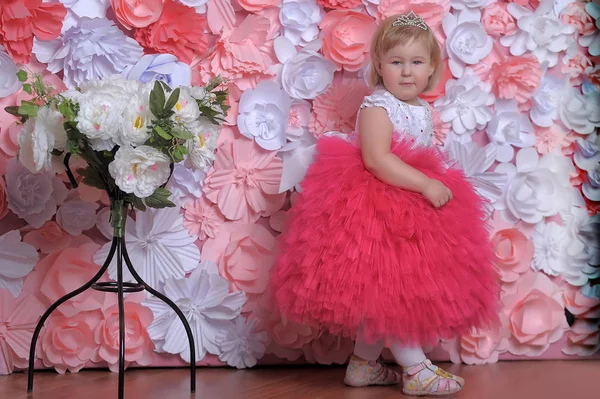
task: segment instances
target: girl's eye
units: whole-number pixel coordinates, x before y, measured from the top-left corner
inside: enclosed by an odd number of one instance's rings
[[[418,65],[422,64],[422,61],[414,61],[413,63],[416,65]]]
[[[400,61],[393,61],[392,64],[395,65],[400,65]]]

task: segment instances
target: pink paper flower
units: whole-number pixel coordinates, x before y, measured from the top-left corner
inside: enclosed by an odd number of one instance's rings
[[[63,374],[67,371],[75,373],[82,369],[93,357],[97,350],[97,345],[94,340],[94,330],[100,321],[101,317],[100,312],[95,311],[93,312],[84,312],[72,317],[66,317],[62,315],[56,314],[49,318],[38,341],[37,353],[46,367],[54,367],[58,373]]]
[[[534,248],[533,244],[518,228],[509,228],[496,231],[492,237],[491,241],[494,248],[495,264],[499,268],[500,277],[503,282],[510,283],[517,281],[522,274],[529,270],[530,264],[533,258]]]
[[[270,313],[271,317],[267,322],[267,331],[271,340],[271,343],[268,349],[269,353],[273,353],[278,357],[293,361],[297,360],[303,353],[302,348],[316,337],[317,332],[309,326],[290,322],[278,312],[274,313]]]
[[[328,365],[335,364],[345,364],[348,360],[354,349],[354,344],[352,340],[338,336],[332,335],[323,331],[318,337],[306,345],[303,350],[307,361],[311,363],[316,363]]]
[[[8,205],[6,188],[6,184],[3,176],[0,175],[0,220],[5,217],[8,213]]]
[[[60,227],[55,221],[47,221],[40,229],[34,230],[25,234],[23,241],[33,246],[44,254],[48,254],[54,251],[61,251],[69,247],[72,241],[72,237],[62,229]]]
[[[451,127],[451,123],[444,122],[441,118],[441,114],[438,109],[432,108],[432,119],[434,131],[434,135],[433,139],[435,145],[440,145],[440,146],[444,144],[447,136],[450,131]]]
[[[510,3],[514,3],[522,6],[525,7],[533,9],[537,9],[540,3],[540,0],[509,0],[506,2]]]
[[[101,247],[95,243],[85,244],[78,248],[68,248],[61,251],[51,253],[38,263],[36,270],[43,275],[40,292],[50,303],[78,288],[88,281],[98,272],[99,268],[93,261],[93,255]],[[82,311],[89,311],[100,309],[106,294],[93,290],[88,290],[81,294],[61,305],[58,309],[64,316],[71,317]]]
[[[29,345],[32,339],[35,325],[45,309],[41,302],[33,295],[29,294],[23,294],[18,298],[14,298],[12,294],[8,290],[0,289],[0,375],[6,375],[12,373],[15,368],[20,368],[25,367],[29,358]]]
[[[600,351],[600,324],[598,321],[584,320],[577,320],[566,334],[566,342],[562,352],[568,355],[587,356],[591,356]]]
[[[503,299],[505,307],[504,312],[508,318],[511,335],[508,346],[511,353],[531,357],[539,356],[547,350],[551,344],[559,340],[569,327],[564,314],[564,304],[560,288],[555,284],[544,274],[531,272],[520,278],[517,284],[516,292],[505,295]]]
[[[330,9],[354,9],[362,5],[362,0],[317,0],[317,4],[318,4],[325,8]]]
[[[566,308],[576,317],[582,319],[600,319],[600,298],[591,298],[587,297],[581,293],[580,287],[577,287],[569,285],[565,285],[563,296]]]
[[[41,40],[52,40],[57,38],[61,32],[62,22],[67,14],[67,10],[62,3],[51,3],[40,0],[3,0],[0,4],[0,45],[4,46],[7,52],[16,63],[28,63],[32,53],[34,36]]]
[[[524,104],[530,99],[541,82],[542,72],[540,64],[535,55],[529,54],[524,56],[512,56],[506,57],[500,62],[493,65],[490,70],[488,81],[492,86],[492,91],[498,98],[507,99],[514,99],[520,104]]]
[[[380,0],[377,10],[376,17],[378,21],[381,21],[392,16],[399,14],[406,14],[413,10],[417,14],[432,28],[437,27],[441,23],[443,18],[450,10],[450,0],[444,0],[437,1],[433,0],[419,0],[415,1],[403,0]]]
[[[238,0],[239,5],[245,10],[249,12],[255,13],[267,8],[275,7],[279,7],[283,0]]]
[[[166,0],[164,3],[164,8],[159,20],[144,28],[137,29],[134,34],[135,39],[144,47],[160,53],[173,54],[181,61],[187,63],[191,63],[195,55],[201,54],[205,52],[209,43],[204,32],[207,26],[206,20],[203,15],[196,13],[194,9],[186,6],[174,0]]]
[[[592,61],[581,52],[578,52],[572,57],[565,56],[563,59],[563,63],[561,67],[561,72],[568,75],[570,78],[570,82],[572,86],[577,86],[583,84],[583,74],[586,69],[593,67]]]
[[[326,14],[321,23],[323,45],[322,50],[323,55],[334,62],[339,70],[344,69],[351,72],[355,72],[361,69],[369,60],[369,41],[376,28],[374,20],[368,15],[354,11],[336,10]]]
[[[309,127],[310,131],[314,136],[319,137],[329,131],[336,131],[345,133],[349,133],[353,131],[355,127],[357,112],[361,104],[363,99],[370,91],[370,90],[361,79],[345,78],[343,76],[337,75],[328,90],[314,99],[313,104],[313,111]]]
[[[218,206],[224,216],[231,220],[239,220],[251,223],[255,222],[261,216],[269,216],[281,208],[285,200],[285,193],[277,193],[282,173],[282,160],[276,156],[276,152],[270,152],[262,149],[252,140],[241,138],[222,146],[216,156],[216,160],[205,181],[204,192],[207,198]]]
[[[516,31],[517,27],[515,18],[508,12],[506,3],[501,3],[495,2],[484,8],[482,14],[482,22],[487,33],[491,36],[497,37],[514,33]]]
[[[244,21],[236,27],[232,29],[225,28],[207,56],[199,63],[199,71],[202,82],[205,83],[219,74],[224,80],[230,80],[239,90],[244,91],[257,85],[260,80],[271,78],[274,74],[269,69],[273,64],[273,59],[270,54],[269,46],[273,43],[267,38],[271,25],[269,19],[256,15],[248,15]]]
[[[575,138],[568,135],[560,125],[555,124],[548,128],[541,128],[535,125],[536,147],[539,154],[547,154],[559,149],[564,152],[568,149]]]
[[[10,157],[14,157],[17,155],[19,147],[18,142],[18,136],[22,127],[23,126],[15,121],[11,123],[7,127],[3,126],[0,126],[0,150]]]
[[[199,240],[203,241],[209,238],[215,238],[219,231],[225,220],[223,214],[219,211],[218,207],[209,201],[204,197],[200,198],[195,198],[188,201],[185,208],[183,225],[185,226],[192,235],[197,235]]]
[[[125,359],[126,367],[131,362],[135,362],[141,366],[148,366],[152,363],[153,355],[154,345],[148,334],[147,330],[153,319],[153,314],[151,310],[132,300],[127,298],[124,305],[125,333]],[[110,370],[114,372],[118,371],[119,351],[119,317],[118,306],[116,304],[102,311],[102,319],[98,324],[94,332],[94,338],[95,342],[99,347],[93,359],[94,362],[99,362],[103,360],[107,362]]]
[[[138,28],[143,28],[157,21],[160,17],[163,10],[163,0],[111,0],[111,4],[118,21],[127,29]]]
[[[596,28],[594,18],[585,11],[586,4],[584,2],[576,1],[568,4],[561,12],[560,18],[564,24],[574,26],[581,36],[591,35],[595,33]]]

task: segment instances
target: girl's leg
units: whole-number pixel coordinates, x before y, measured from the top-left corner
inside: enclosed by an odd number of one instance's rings
[[[426,358],[422,348],[405,346],[398,344],[393,344],[390,349],[397,363],[403,367],[403,393],[407,395],[415,395],[419,396],[428,395],[440,396],[453,394],[461,390],[464,385],[464,379],[449,373],[432,364],[430,360]]]
[[[377,361],[379,358],[383,349],[383,343],[368,344],[359,339],[355,344],[354,353],[350,361],[346,370],[345,381],[346,385],[357,387],[363,387],[373,385],[391,385],[398,384],[401,379],[399,374],[389,369],[381,363]]]

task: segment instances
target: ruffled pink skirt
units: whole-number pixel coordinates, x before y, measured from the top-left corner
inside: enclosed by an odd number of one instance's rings
[[[432,345],[439,341],[470,332],[472,328],[484,328],[498,321],[500,284],[492,261],[493,254],[484,220],[484,203],[459,169],[445,169],[443,155],[435,148],[413,148],[410,140],[395,143],[393,151],[400,159],[431,177],[441,181],[453,191],[453,199],[439,210],[434,209],[422,195],[385,184],[365,169],[359,148],[341,139],[325,137],[319,141],[315,158],[302,184],[303,190],[291,210],[287,226],[281,237],[279,255],[273,268],[270,288],[276,307],[290,320],[354,339],[359,335],[366,342],[399,342],[412,345]]]

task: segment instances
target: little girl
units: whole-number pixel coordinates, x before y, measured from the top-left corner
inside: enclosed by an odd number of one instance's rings
[[[363,100],[357,122],[357,131],[346,138],[324,137],[319,140],[315,157],[302,183],[302,191],[290,212],[290,218],[281,239],[280,253],[272,271],[271,287],[277,307],[289,320],[357,340],[354,352],[346,371],[345,384],[355,387],[403,383],[403,392],[408,395],[445,395],[461,391],[465,380],[433,365],[425,356],[422,347],[496,323],[500,291],[485,224],[484,204],[459,170],[449,167],[448,160],[432,145],[433,127],[429,105],[417,96],[432,87],[441,65],[440,48],[430,28],[413,12],[383,21],[372,39],[370,82],[377,89]],[[378,362],[383,347],[388,347],[402,368],[401,376]]]

